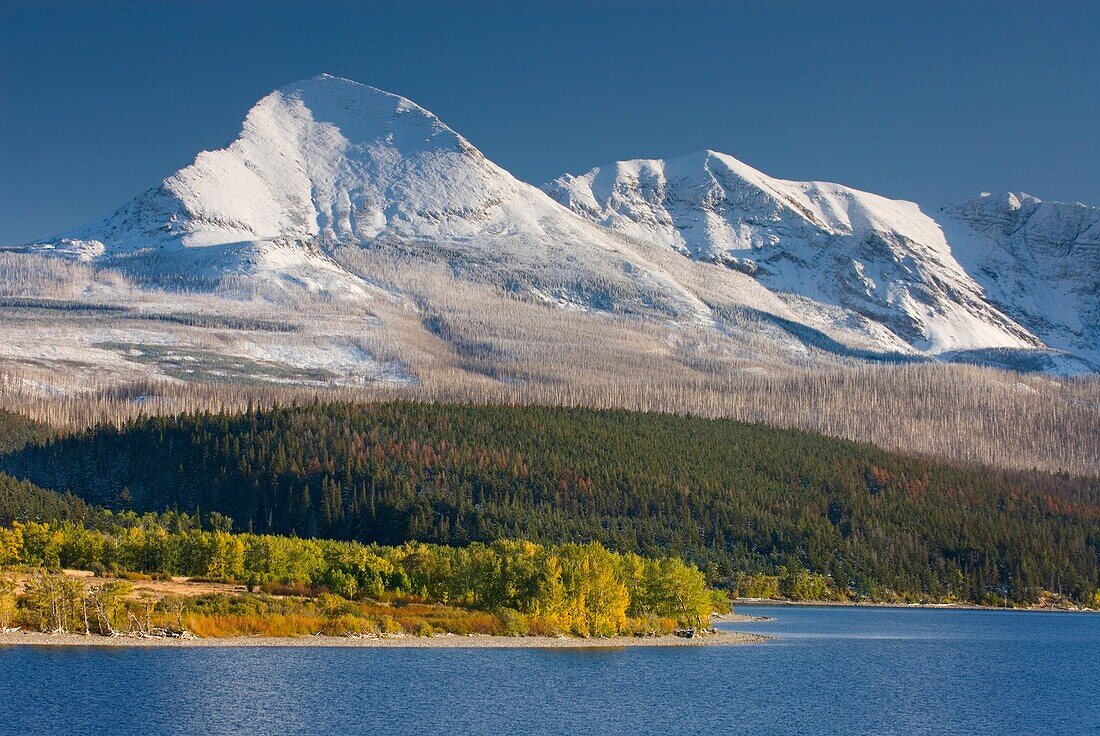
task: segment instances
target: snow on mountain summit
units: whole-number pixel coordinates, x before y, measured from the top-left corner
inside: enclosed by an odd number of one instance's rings
[[[719,259],[722,254],[764,247],[780,237],[811,237],[818,233],[838,234],[891,228],[912,239],[928,238],[931,229],[914,203],[893,200],[830,183],[789,181],[772,178],[727,154],[709,150],[669,160],[631,160],[597,168],[579,176],[564,176],[543,187],[554,198],[606,226],[658,240],[703,260]]]
[[[463,231],[468,221],[483,219],[498,205],[511,177],[487,160],[462,137],[429,112],[405,98],[345,79],[323,75],[278,89],[260,100],[248,113],[239,136],[227,148],[199,153],[194,162],[108,217],[65,236],[75,240],[101,239],[109,249],[145,247],[154,242],[178,241],[182,246],[203,246],[278,238],[302,239],[319,236],[345,241],[369,239],[390,228],[401,231]]]
[[[537,188],[513,178],[433,114],[404,97],[338,77],[323,75],[275,90],[252,106],[236,139],[223,149],[201,152],[192,163],[105,218],[37,245],[39,249],[172,280],[181,275],[216,280],[226,273],[246,273],[285,286],[306,284],[311,291],[361,292],[343,256],[356,246],[411,248],[424,257],[451,261],[476,277],[501,283],[521,280],[530,291],[552,300],[586,303],[593,293],[610,288],[624,296],[614,306],[700,318],[705,306],[685,288],[604,231],[557,204]]]

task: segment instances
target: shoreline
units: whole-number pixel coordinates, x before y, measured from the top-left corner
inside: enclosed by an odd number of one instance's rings
[[[851,601],[800,601],[781,599],[734,598],[732,602],[735,608],[739,606],[768,606],[781,607],[785,606],[808,607],[856,607],[902,609],[921,609],[966,610],[1009,612],[1099,614],[1099,609],[1085,608],[1068,608],[1035,606],[1027,607],[1007,607],[962,603],[898,603]],[[759,617],[748,617],[758,621]]]
[[[618,649],[642,647],[731,646],[763,643],[775,638],[763,635],[726,631],[689,638],[675,636],[643,637],[574,638],[570,637],[513,637],[486,635],[438,635],[430,637],[396,636],[381,638],[324,636],[320,635],[300,637],[264,637],[260,636],[199,638],[116,637],[76,634],[53,634],[38,632],[0,632],[0,650],[7,646],[83,647],[201,647],[279,647],[398,648],[436,649]]]

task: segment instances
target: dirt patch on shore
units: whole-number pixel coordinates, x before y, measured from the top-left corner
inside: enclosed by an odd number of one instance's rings
[[[209,594],[220,594],[240,595],[247,592],[244,585],[192,580],[186,577],[176,577],[166,580],[136,580],[124,577],[116,579],[126,579],[133,587],[133,591],[129,597],[133,599],[140,598],[143,593],[149,593],[159,598],[170,595],[193,597]],[[61,571],[66,577],[81,580],[86,590],[114,578],[97,577],[94,573],[87,571],[66,569]],[[21,572],[3,574],[15,580],[17,593],[25,592],[27,581],[32,574]]]

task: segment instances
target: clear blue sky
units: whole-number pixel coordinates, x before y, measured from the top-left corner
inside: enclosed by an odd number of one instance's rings
[[[1024,190],[1041,198],[1100,203],[1100,3],[894,3],[804,2],[699,3],[589,2],[415,3],[229,2],[48,3],[0,1],[0,243],[16,243],[62,231],[106,213],[207,150],[229,142],[252,103],[278,86],[325,71],[397,92],[435,112],[501,165],[533,184],[623,157],[669,157],[710,147],[731,154],[777,177],[835,181],[936,207],[983,191]]]

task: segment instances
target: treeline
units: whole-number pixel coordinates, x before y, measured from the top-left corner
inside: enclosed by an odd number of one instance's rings
[[[7,453],[17,450],[34,441],[41,442],[55,433],[46,425],[32,420],[18,413],[0,409],[0,453]]]
[[[549,544],[596,541],[611,549],[653,557],[676,556],[699,566],[712,583],[733,589],[750,577],[804,569],[825,577],[830,590],[848,598],[1032,602],[1051,591],[1076,600],[1090,600],[1100,581],[1100,491],[1097,480],[1039,473],[978,472],[797,431],[734,422],[621,411],[391,403],[369,405],[333,404],[134,420],[120,427],[104,426],[33,444],[0,460],[5,469],[49,488],[75,493],[91,503],[147,511],[219,512],[235,519],[238,531],[346,539],[389,545],[418,541],[458,547],[516,537]]]
[[[378,600],[400,595],[482,611],[501,612],[528,625],[534,620],[541,630],[584,636],[611,636],[645,628],[660,629],[662,620],[689,627],[704,627],[715,608],[728,599],[708,589],[702,572],[675,559],[645,559],[633,554],[614,554],[598,543],[545,546],[523,541],[504,540],[458,548],[411,543],[395,547],[201,530],[188,515],[169,514],[164,516],[120,517],[131,521],[102,531],[71,523],[56,524],[18,523],[0,530],[0,567],[69,568],[116,574],[128,571],[246,583],[251,590],[270,584],[326,591],[349,600]]]

